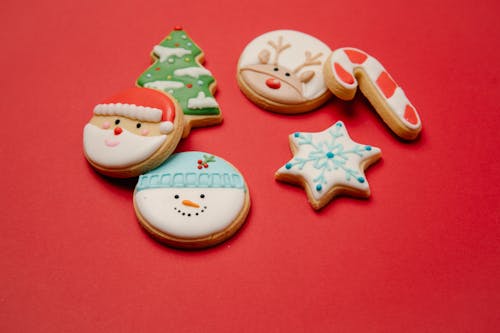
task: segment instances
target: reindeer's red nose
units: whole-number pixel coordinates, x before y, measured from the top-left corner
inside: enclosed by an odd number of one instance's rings
[[[120,135],[122,132],[123,131],[121,127],[115,127],[114,130],[114,134],[116,135]]]
[[[281,87],[281,83],[278,79],[272,78],[270,78],[266,80],[266,84],[269,88],[274,89],[279,89]]]

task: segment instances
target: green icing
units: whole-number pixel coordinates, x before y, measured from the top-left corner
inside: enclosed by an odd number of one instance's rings
[[[214,98],[209,88],[216,80],[206,72],[196,77],[185,75],[175,75],[174,71],[192,67],[206,69],[195,60],[203,52],[183,30],[174,30],[158,45],[171,49],[180,50],[176,54],[172,54],[162,60],[160,55],[153,51],[155,61],[146,71],[141,74],[137,81],[138,86],[148,86],[148,83],[154,86],[149,87],[167,92],[174,96],[180,105],[185,115],[196,115],[200,116],[213,115],[220,115],[220,110],[218,106],[212,105],[205,107],[188,108],[188,101],[199,96],[201,91],[205,97]]]

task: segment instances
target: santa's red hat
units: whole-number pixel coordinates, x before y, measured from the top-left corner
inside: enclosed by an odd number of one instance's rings
[[[111,97],[106,99],[101,103],[95,106],[93,114],[109,116],[114,115],[121,116],[141,121],[156,122],[161,122],[159,130],[163,133],[169,133],[173,128],[173,124],[175,117],[175,103],[169,96],[159,91],[147,88],[138,87],[134,87],[119,93]]]

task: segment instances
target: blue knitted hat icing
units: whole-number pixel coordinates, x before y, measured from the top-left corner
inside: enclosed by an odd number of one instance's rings
[[[136,187],[136,191],[154,188],[234,188],[245,189],[245,184],[242,175],[234,167],[224,160],[220,158],[204,152],[184,152],[171,155],[170,158],[157,168],[146,173],[140,176]]]

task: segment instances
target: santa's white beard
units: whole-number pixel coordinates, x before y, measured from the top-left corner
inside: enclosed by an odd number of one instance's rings
[[[124,129],[120,135],[115,135],[113,129],[103,129],[91,124],[87,124],[84,129],[84,149],[87,156],[91,161],[101,166],[109,168],[120,168],[134,165],[144,161],[150,157],[165,141],[166,135],[153,136],[149,137],[136,135]]]

